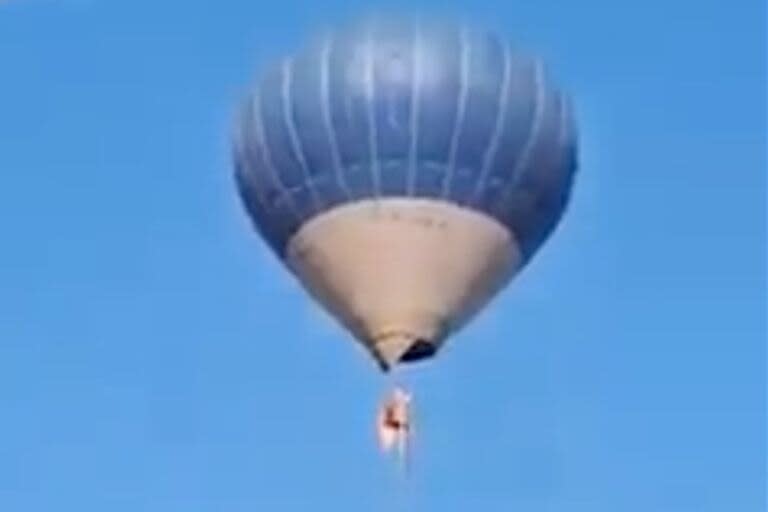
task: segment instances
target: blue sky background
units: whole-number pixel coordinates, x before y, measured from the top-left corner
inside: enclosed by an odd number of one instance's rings
[[[418,432],[415,471],[405,484],[376,451],[370,422],[386,383],[360,348],[313,306],[250,230],[230,179],[229,134],[234,107],[258,67],[293,48],[316,29],[366,11],[372,4],[340,0],[306,1],[7,0],[0,4],[0,510],[5,512],[60,511],[348,511],[419,510],[589,512],[759,512],[765,507],[765,337],[766,289],[765,5],[758,0],[508,1],[420,2],[423,11],[464,15],[500,31],[544,57],[576,99],[582,142],[581,171],[571,209],[555,235],[517,281],[434,361],[406,372],[417,396]]]

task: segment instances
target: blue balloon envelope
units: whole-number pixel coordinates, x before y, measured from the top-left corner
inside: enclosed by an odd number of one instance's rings
[[[432,355],[448,335],[458,329],[526,264],[558,223],[567,204],[576,167],[576,134],[570,101],[553,82],[542,64],[493,34],[461,25],[373,19],[330,33],[265,71],[242,106],[235,144],[236,177],[241,197],[259,233],[317,300],[344,324],[371,352],[384,368]]]

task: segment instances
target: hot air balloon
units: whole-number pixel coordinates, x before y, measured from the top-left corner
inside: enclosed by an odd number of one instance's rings
[[[267,244],[314,298],[336,318],[370,352],[383,370],[433,356],[450,335],[456,332],[525,266],[557,225],[567,204],[576,168],[576,135],[570,100],[555,85],[539,59],[531,57],[492,33],[460,25],[377,19],[356,23],[327,34],[267,70],[250,90],[238,117],[234,148],[237,187],[250,219]]]

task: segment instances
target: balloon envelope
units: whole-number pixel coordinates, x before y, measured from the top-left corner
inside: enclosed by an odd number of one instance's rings
[[[569,100],[555,85],[539,60],[531,58],[492,34],[462,26],[414,23],[397,20],[369,20],[326,35],[268,70],[256,83],[242,109],[235,144],[236,176],[242,199],[261,236],[315,297],[369,349],[383,367],[432,355],[447,336],[456,330],[504,286],[533,255],[555,227],[567,203],[576,166],[576,133]]]

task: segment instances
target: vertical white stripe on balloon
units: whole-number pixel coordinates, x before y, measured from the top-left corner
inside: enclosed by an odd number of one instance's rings
[[[283,64],[282,87],[283,115],[285,123],[289,136],[292,151],[298,162],[305,179],[305,185],[310,193],[316,212],[321,208],[318,195],[313,185],[301,142],[295,126],[294,117],[292,95],[293,69],[293,60],[289,57]]]
[[[534,147],[538,138],[541,127],[543,117],[545,102],[544,69],[542,62],[537,59],[533,69],[535,89],[534,104],[534,110],[527,138],[510,176],[508,183],[509,188],[513,189],[524,173],[528,165]]]
[[[482,192],[491,173],[498,151],[501,138],[506,121],[509,97],[509,90],[511,78],[511,52],[508,44],[503,44],[503,76],[499,91],[498,102],[494,129],[483,159],[483,166],[473,194],[468,202],[474,201]]]
[[[330,33],[326,38],[322,50],[320,73],[320,93],[321,107],[324,126],[326,130],[330,147],[335,176],[340,189],[344,192],[347,198],[351,199],[352,195],[343,172],[337,135],[331,116],[330,93],[330,62],[333,49],[333,37]]]
[[[254,119],[256,123],[256,141],[263,159],[264,166],[267,169],[275,187],[279,192],[281,198],[283,198],[297,220],[301,220],[301,216],[300,211],[293,200],[290,192],[281,179],[278,171],[274,164],[271,152],[266,137],[263,119],[263,114],[261,106],[261,97],[260,90],[256,89],[251,103],[254,113]]]
[[[365,65],[364,69],[365,91],[367,110],[368,138],[370,158],[370,164],[373,187],[373,196],[377,198],[380,194],[381,183],[378,156],[376,121],[375,120],[375,68],[374,53],[375,51],[373,33],[373,25],[372,21],[367,30],[365,48]]]
[[[414,194],[417,168],[417,157],[419,138],[418,128],[419,126],[420,104],[419,105],[420,96],[422,65],[422,54],[421,29],[418,22],[414,22],[413,47],[413,64],[411,96],[411,114],[410,125],[411,137],[409,151],[409,161],[408,176],[406,194],[410,196]]]
[[[469,74],[471,54],[471,50],[469,37],[467,27],[462,27],[459,38],[460,44],[460,57],[459,86],[456,103],[456,112],[450,144],[446,173],[443,183],[442,198],[450,196],[451,182],[455,172],[456,160],[460,138],[464,122],[469,86]]]

